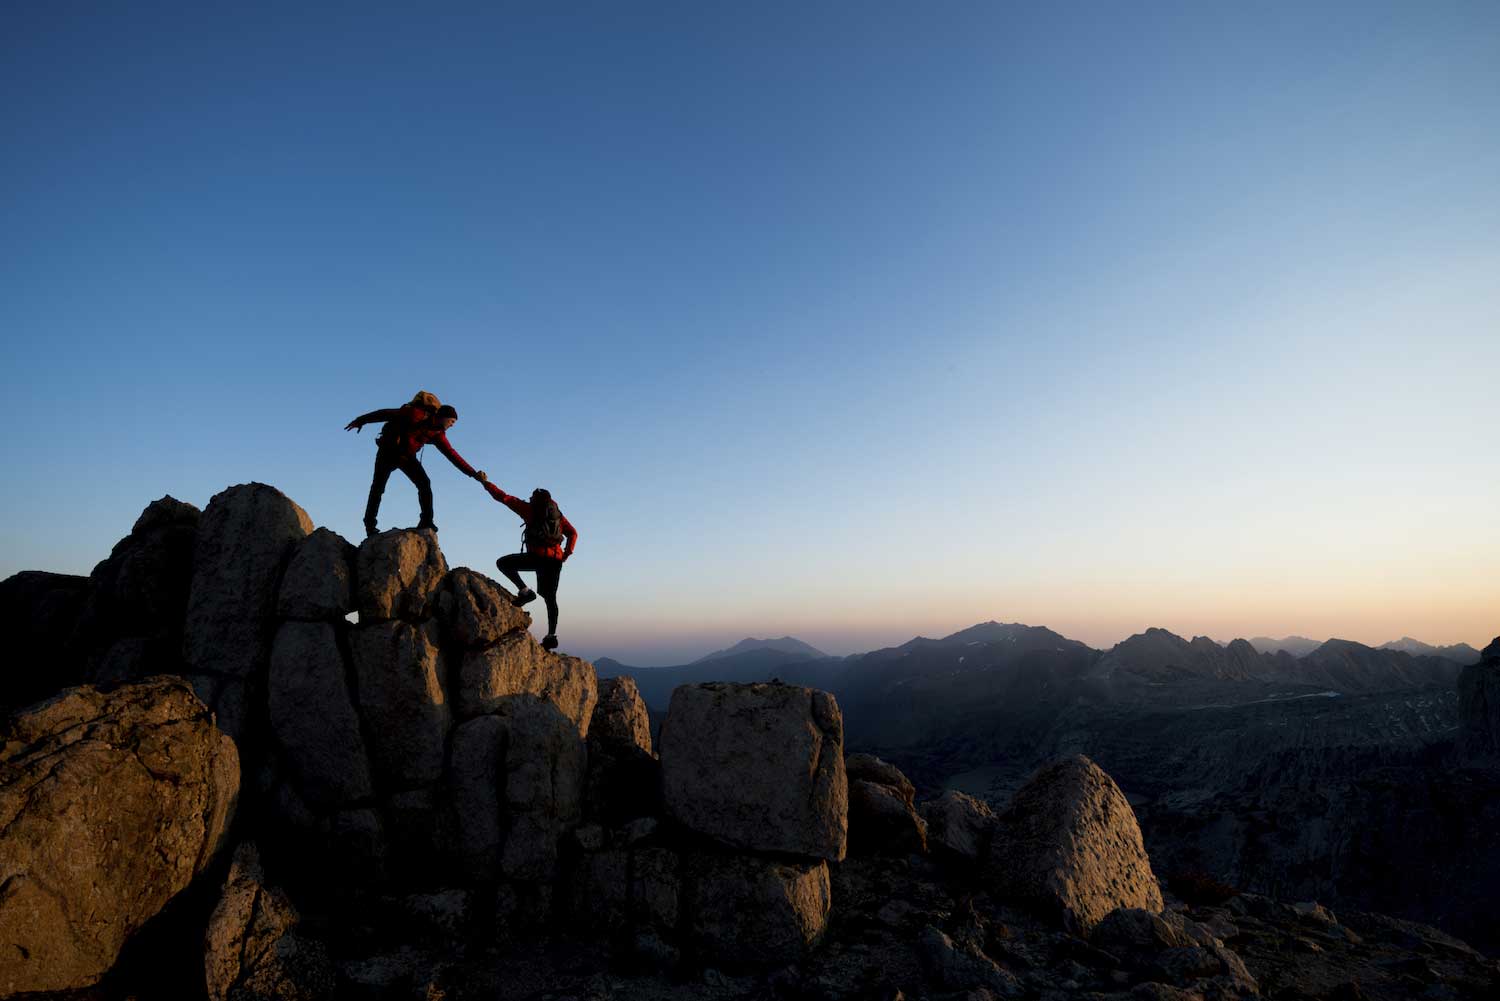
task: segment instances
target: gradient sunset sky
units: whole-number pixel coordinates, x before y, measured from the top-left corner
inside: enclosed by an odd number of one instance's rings
[[[166,493],[201,506],[229,483],[275,484],[323,524],[357,541],[375,437],[341,430],[351,417],[431,389],[461,411],[452,443],[511,493],[548,485],[582,535],[561,590],[563,650],[640,664],[679,663],[747,635],[796,635],[835,654],[870,649],[993,619],[1045,625],[1099,647],[1156,624],[1182,634],[1488,642],[1500,623],[1500,3],[866,3],[810,4],[10,4],[0,15],[0,383],[8,416],[0,484],[0,579],[24,568],[88,573],[151,500]],[[486,571],[520,540],[517,519],[434,454],[426,455],[447,559]],[[382,526],[415,524],[415,491],[398,473],[386,494]]]

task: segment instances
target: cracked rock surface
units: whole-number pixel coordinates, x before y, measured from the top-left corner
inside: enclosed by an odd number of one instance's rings
[[[224,837],[239,792],[239,758],[233,742],[215,727],[213,717],[183,679],[160,677],[104,693],[88,688],[71,689],[14,717],[0,738],[0,994],[79,988],[93,984],[111,967],[125,941],[210,863]]]

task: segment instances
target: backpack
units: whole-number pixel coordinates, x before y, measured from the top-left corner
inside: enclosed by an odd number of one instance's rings
[[[440,408],[441,404],[438,398],[435,394],[425,391],[418,391],[413,397],[408,405],[418,407],[424,408],[435,413]]]
[[[548,495],[540,504],[532,504],[532,516],[526,523],[523,535],[523,543],[527,550],[537,552],[557,547],[563,543],[565,537],[561,525],[561,514],[558,505]]]

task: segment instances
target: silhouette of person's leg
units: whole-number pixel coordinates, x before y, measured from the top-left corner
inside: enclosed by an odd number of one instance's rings
[[[535,569],[530,554],[520,553],[513,553],[497,559],[496,566],[500,573],[513,584],[518,593],[527,588],[517,571]]]
[[[383,494],[390,474],[398,464],[381,450],[377,450],[373,475],[364,516],[364,524],[368,533],[372,534],[376,531],[378,512]]]
[[[556,599],[562,565],[562,561],[548,558],[539,558],[536,565],[537,583],[537,592],[544,600],[548,615],[548,635],[555,635],[558,618],[558,607]]]
[[[415,486],[418,492],[420,516],[418,527],[433,527],[433,498],[430,481],[421,464],[413,457],[403,461],[399,467]]]

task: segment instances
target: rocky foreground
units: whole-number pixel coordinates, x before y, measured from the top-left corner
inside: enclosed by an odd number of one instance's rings
[[[23,573],[0,586],[29,660],[0,683],[13,712],[0,731],[0,997],[283,999],[338,998],[871,998],[1489,998],[1500,996],[1500,969],[1487,957],[1427,926],[1239,893],[1206,879],[1163,893],[1131,807],[1109,776],[1082,755],[1040,769],[1000,813],[956,791],[919,804],[911,781],[878,757],[844,754],[844,716],[828,693],[786,684],[701,684],[678,689],[654,747],[645,708],[630,678],[599,682],[590,663],[540,650],[506,590],[473,570],[448,568],[431,532],[391,531],[354,546],[322,528],[274,488],[252,483],[217,494],[204,513],[168,498],[155,503],[89,579]],[[1479,675],[1467,698],[1485,718],[1496,687]],[[1500,674],[1500,646],[1482,667]]]

